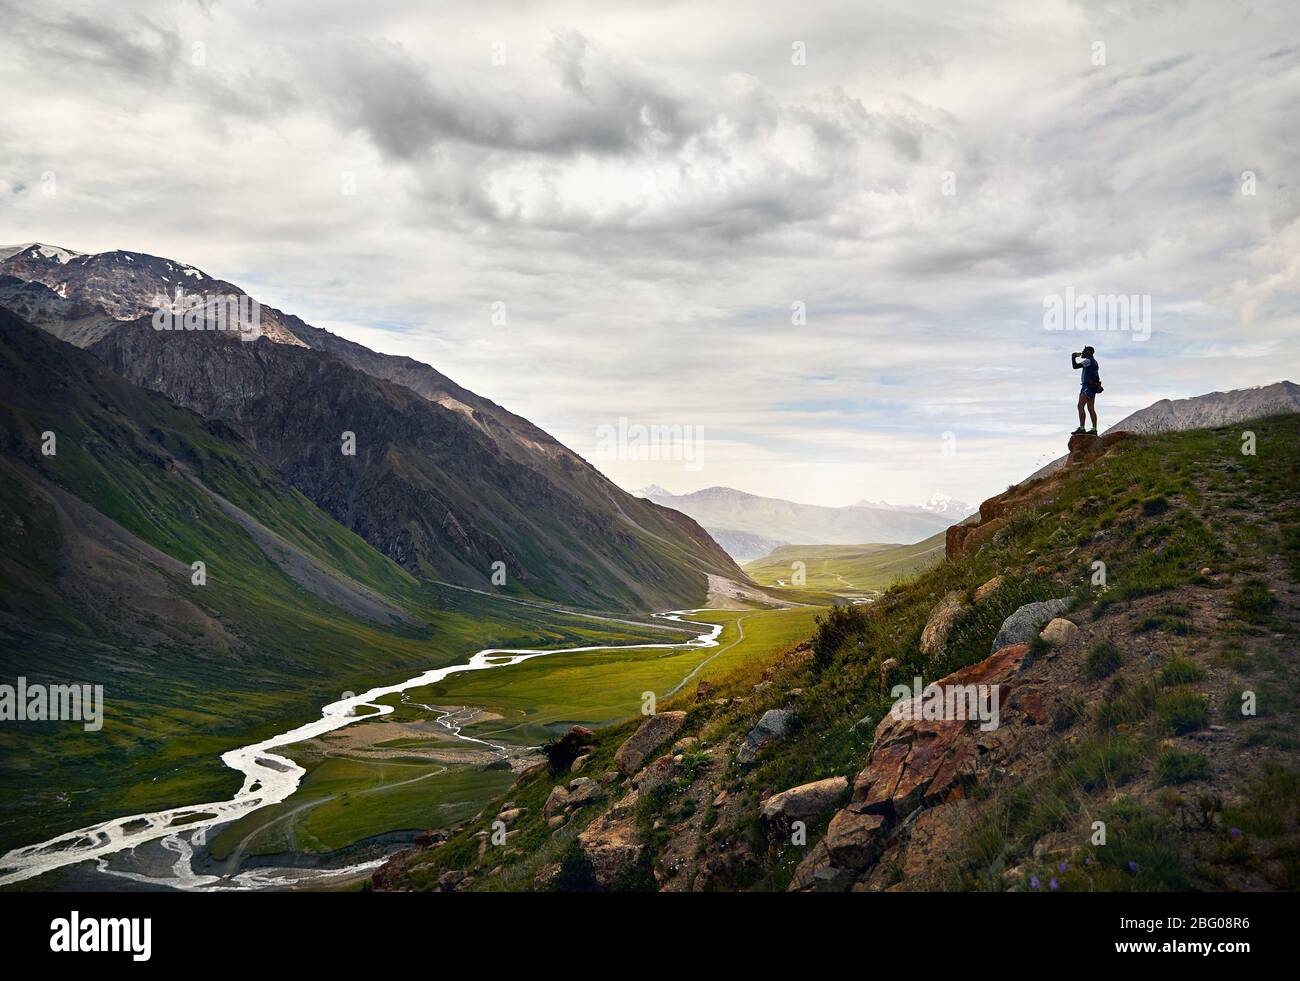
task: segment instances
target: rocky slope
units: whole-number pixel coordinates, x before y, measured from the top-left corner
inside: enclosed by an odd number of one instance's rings
[[[679,696],[646,721],[581,736],[573,752],[522,778],[504,801],[444,840],[399,856],[376,876],[375,887],[393,889],[921,890],[1128,891],[1203,889],[1294,889],[1300,886],[1300,771],[1295,754],[1300,688],[1300,414],[1253,422],[1261,449],[1246,457],[1235,429],[1077,441],[1062,473],[990,502],[943,565],[891,590],[875,605],[832,609],[811,640],[779,656],[756,682],[753,670]],[[927,710],[929,685],[969,700]],[[495,819],[509,826],[504,844],[492,843]]]
[[[695,522],[680,513],[628,495],[575,454],[525,420],[464,389],[427,365],[370,351],[266,306],[261,307],[262,338],[248,343],[227,332],[155,332],[148,321],[158,297],[178,286],[195,295],[243,295],[239,288],[181,263],[137,253],[117,252],[88,256],[34,244],[0,261],[0,303],[64,340],[92,350],[124,377],[210,419],[223,421],[254,445],[294,487],[390,558],[420,577],[592,607],[643,610],[702,605],[710,576],[743,582],[746,576]],[[343,453],[343,433],[356,434],[355,455]]]
[[[1282,381],[1274,384],[1224,392],[1215,392],[1189,398],[1175,400],[1163,399],[1126,417],[1108,429],[1107,433],[1121,431],[1149,434],[1226,426],[1252,419],[1300,411],[1300,386],[1288,381]]]

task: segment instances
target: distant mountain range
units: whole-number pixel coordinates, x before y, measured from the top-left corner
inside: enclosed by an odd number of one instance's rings
[[[923,540],[965,517],[971,509],[940,494],[926,504],[916,507],[865,503],[841,507],[818,506],[759,496],[725,487],[714,487],[678,496],[654,484],[635,493],[664,506],[673,508],[695,519],[739,562],[760,558],[782,545],[909,544]]]
[[[150,320],[160,297],[173,297],[177,287],[196,296],[245,295],[240,288],[178,261],[123,250],[91,255],[37,243],[0,250],[0,306],[69,344],[88,350],[121,376],[216,424],[268,463],[288,484],[395,563],[416,577],[492,591],[494,563],[504,563],[504,590],[591,608],[641,611],[703,604],[711,575],[744,581],[733,560],[690,518],[622,491],[575,453],[526,420],[458,385],[427,364],[371,351],[269,306],[260,305],[260,339],[247,343],[232,331],[156,331]],[[343,452],[344,433],[355,435],[355,453]]]
[[[876,502],[865,500],[858,502],[858,506],[885,510],[933,514],[960,521],[976,509],[965,502],[955,499],[948,495],[936,493],[926,503],[919,505],[895,505],[884,502]]]

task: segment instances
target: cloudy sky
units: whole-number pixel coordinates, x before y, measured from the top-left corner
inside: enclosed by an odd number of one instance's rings
[[[182,260],[242,286],[259,299],[382,351],[412,355],[543,426],[630,489],[654,482],[680,492],[718,484],[815,503],[919,502],[940,491],[977,503],[1060,453],[1075,419],[1070,351],[1093,342],[1103,365],[1102,426],[1156,399],[1300,378],[1300,8],[1293,2],[1004,2],[576,3],[206,2],[85,4],[0,2],[0,243],[42,241],[82,251],[135,250]],[[1058,333],[1044,328],[1045,298],[1074,294],[1150,296],[1150,335]],[[691,426],[690,459],[626,460],[599,437],[623,417],[631,425]]]

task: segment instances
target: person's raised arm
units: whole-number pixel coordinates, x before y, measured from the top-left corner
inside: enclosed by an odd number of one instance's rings
[[[1072,368],[1079,369],[1084,366],[1078,364],[1079,352],[1071,352],[1071,358]]]

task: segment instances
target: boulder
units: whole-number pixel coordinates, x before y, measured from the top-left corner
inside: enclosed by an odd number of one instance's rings
[[[620,746],[615,755],[615,763],[619,771],[626,776],[636,773],[655,750],[659,748],[662,744],[675,737],[685,721],[686,713],[682,711],[671,711],[652,715]]]
[[[847,807],[833,817],[823,840],[831,863],[840,868],[859,869],[864,868],[873,862],[883,847],[886,829],[886,818],[882,815],[859,812]]]
[[[503,822],[505,825],[510,826],[526,812],[526,808],[513,807],[504,809],[497,815],[496,820]]]
[[[986,582],[975,590],[973,597],[975,603],[979,604],[984,602],[1001,589],[1005,581],[1005,576],[998,575]]]
[[[631,870],[641,859],[645,846],[635,820],[629,817],[622,820],[612,821],[601,819],[594,822],[577,837],[578,845],[591,867],[598,885],[606,889],[612,888],[624,874]]]
[[[1072,434],[1068,443],[1068,464],[1074,467],[1087,462],[1103,454],[1107,447],[1100,436],[1087,434]]]
[[[526,782],[549,767],[545,760],[533,763],[524,767],[518,774],[515,781],[516,786]]]
[[[583,768],[590,758],[591,754],[587,753],[579,756],[571,763],[569,771],[571,773],[577,773]]]
[[[848,789],[848,780],[842,776],[836,776],[795,787],[774,795],[762,803],[759,816],[766,822],[787,826],[796,820],[807,821],[832,808]]]
[[[579,777],[571,781],[568,787],[566,806],[575,808],[579,808],[595,802],[604,796],[604,792],[600,784],[591,778]]]
[[[752,730],[747,734],[737,753],[736,760],[742,764],[751,762],[764,747],[785,737],[793,714],[789,709],[773,709],[766,711]]]
[[[543,806],[543,815],[548,818],[565,808],[569,802],[569,793],[563,785],[558,785],[553,788]]]
[[[670,755],[663,755],[642,768],[631,780],[632,787],[640,794],[648,793],[656,787],[668,781],[674,776],[675,770],[674,758]]]
[[[1020,607],[1004,621],[992,645],[991,653],[995,653],[1009,646],[1030,643],[1048,622],[1069,609],[1072,601],[1068,598],[1063,598],[1040,602],[1030,603]]]
[[[955,590],[946,594],[933,608],[928,618],[920,639],[919,647],[922,654],[929,658],[933,658],[941,653],[956,622],[964,609],[964,591]]]
[[[1063,646],[1071,641],[1079,632],[1079,628],[1070,620],[1058,617],[1052,619],[1040,633],[1041,637],[1055,646]]]

